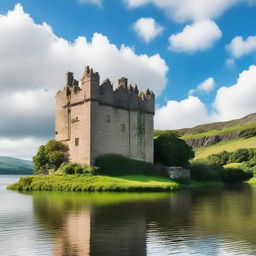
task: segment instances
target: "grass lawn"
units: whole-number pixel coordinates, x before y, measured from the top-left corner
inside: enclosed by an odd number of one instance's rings
[[[217,144],[210,146],[206,147],[202,147],[195,150],[195,159],[202,158],[204,158],[210,155],[219,153],[224,151],[228,151],[232,152],[238,149],[243,148],[256,148],[256,137],[250,137],[252,138],[244,139],[239,139],[235,140],[223,141]]]
[[[53,175],[45,176],[39,176],[35,176],[23,177],[16,183],[9,186],[8,185],[8,189],[16,190],[31,191],[125,191],[175,191],[180,189],[181,185],[176,182],[166,178],[155,176],[138,175],[124,176],[115,177],[105,176],[85,176],[71,175],[57,176]]]

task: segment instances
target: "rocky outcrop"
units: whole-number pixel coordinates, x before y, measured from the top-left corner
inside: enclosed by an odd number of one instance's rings
[[[230,132],[230,133],[221,134],[213,136],[205,136],[200,138],[190,139],[186,140],[186,143],[193,148],[204,147],[210,146],[218,143],[225,140],[230,140],[237,139],[238,137],[238,133],[234,132]]]

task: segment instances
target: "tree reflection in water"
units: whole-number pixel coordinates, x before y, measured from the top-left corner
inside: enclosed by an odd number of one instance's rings
[[[253,203],[256,199],[256,188],[244,185],[234,187],[189,191],[175,193],[77,193],[43,192],[33,193],[34,214],[42,230],[51,236],[54,242],[54,255],[58,256],[69,255],[100,255],[166,255],[174,253],[188,254],[217,255],[224,253],[235,255],[247,254],[256,255],[256,246],[254,242],[256,238],[254,217],[256,213],[256,207]]]

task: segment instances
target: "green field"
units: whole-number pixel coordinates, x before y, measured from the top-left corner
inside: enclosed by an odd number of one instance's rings
[[[250,137],[252,138],[244,139],[239,139],[235,140],[223,141],[219,143],[208,147],[204,147],[198,148],[195,150],[195,159],[202,158],[204,158],[210,155],[218,153],[225,151],[229,151],[231,152],[236,150],[240,148],[256,148],[256,137]]]
[[[34,176],[23,177],[15,184],[9,186],[8,189],[16,190],[35,191],[175,191],[179,189],[180,185],[176,182],[166,178],[155,176],[137,175],[116,177],[104,176],[62,175],[64,176],[46,175],[47,176],[39,175]]]
[[[136,175],[114,177],[106,176],[100,176],[66,175],[61,176],[49,175],[36,175],[34,176],[23,177],[16,183],[8,186],[8,189],[12,190],[29,191],[74,191],[72,192],[81,191],[88,191],[90,192],[95,191],[102,192],[100,191],[119,192],[161,192],[159,191],[168,192],[176,191],[182,189],[213,187],[223,185],[223,182],[211,181],[205,182],[191,181],[191,183],[187,185],[183,185],[167,178],[158,176]]]

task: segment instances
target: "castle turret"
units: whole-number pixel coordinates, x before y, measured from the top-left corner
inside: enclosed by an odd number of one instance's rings
[[[99,94],[100,78],[98,72],[94,72],[93,69],[88,66],[85,69],[83,76],[81,80],[82,89],[83,89],[85,93],[85,97],[88,99],[97,99]]]
[[[68,86],[72,86],[73,85],[74,77],[72,72],[68,72],[66,75],[66,85]]]
[[[119,79],[118,82],[118,87],[124,88],[127,89],[128,87],[128,79],[124,77],[123,77]]]

